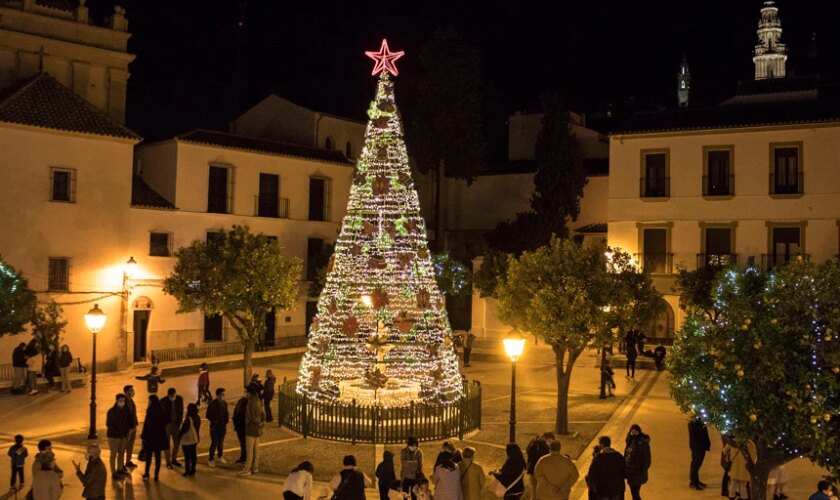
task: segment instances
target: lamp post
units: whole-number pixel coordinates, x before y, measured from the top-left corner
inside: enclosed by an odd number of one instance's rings
[[[123,275],[121,295],[120,322],[120,341],[122,353],[119,361],[121,365],[125,365],[129,362],[128,353],[128,344],[127,340],[128,332],[128,312],[131,290],[131,281],[134,277],[137,266],[137,261],[131,256],[125,264],[123,268]]]
[[[105,313],[96,305],[84,315],[86,326],[92,334],[93,343],[91,367],[91,386],[90,409],[90,425],[88,439],[97,439],[96,422],[96,338],[97,334],[103,327],[107,317]]]
[[[509,443],[516,443],[516,364],[520,357],[524,349],[525,339],[518,330],[514,327],[503,340],[503,344],[505,351],[511,362],[511,397]]]

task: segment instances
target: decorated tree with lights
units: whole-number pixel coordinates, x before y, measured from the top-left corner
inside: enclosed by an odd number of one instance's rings
[[[715,279],[711,291],[717,318],[713,320],[701,307],[693,310],[677,337],[670,362],[672,394],[683,411],[700,416],[713,424],[723,433],[730,434],[747,459],[753,492],[764,492],[770,470],[802,455],[825,467],[835,476],[840,472],[840,310],[840,265],[835,259],[819,266],[802,260],[796,260],[770,274],[752,267],[725,270]],[[757,457],[754,463],[746,450],[750,440],[756,447]]]
[[[0,336],[7,334],[15,334],[23,332],[35,313],[37,300],[35,292],[31,290],[26,279],[21,272],[5,262],[0,255]]]
[[[394,63],[403,53],[390,51],[384,39],[380,51],[365,53],[377,62],[372,74],[379,76],[375,98],[370,107],[364,147],[358,161],[346,212],[311,328],[308,349],[301,362],[297,387],[298,393],[318,401],[401,406],[412,402],[443,404],[455,402],[463,393],[463,384],[451,338],[451,333],[443,298],[438,288],[416,190],[413,183],[403,137],[401,118],[394,99],[394,83],[390,75],[398,75]]]

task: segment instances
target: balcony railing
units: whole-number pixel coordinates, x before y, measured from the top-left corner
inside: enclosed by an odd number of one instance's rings
[[[642,254],[635,254],[636,261],[642,264],[643,270],[653,274],[672,274],[673,270],[672,262],[673,260],[673,253],[644,253]]]
[[[640,179],[640,198],[661,198],[670,196],[670,177],[645,178],[644,177]]]
[[[703,196],[730,196],[734,195],[734,175],[731,174],[727,176],[713,176],[703,175]]]
[[[787,254],[780,253],[776,254],[762,254],[762,269],[769,271],[777,267],[783,266],[793,260],[799,259],[809,261],[811,256],[808,254]]]
[[[804,190],[804,172],[799,172],[791,175],[778,175],[775,173],[771,173],[769,179],[769,187],[771,195],[798,194],[803,194]]]
[[[289,218],[289,199],[263,195],[257,195],[255,198],[255,216],[277,218]]]
[[[739,264],[738,263],[737,254],[714,254],[702,253],[697,255],[697,269],[708,267],[721,268]]]

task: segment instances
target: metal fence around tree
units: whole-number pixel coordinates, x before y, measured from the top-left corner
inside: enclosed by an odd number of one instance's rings
[[[481,427],[481,384],[476,381],[465,384],[465,396],[451,405],[416,404],[412,402],[410,406],[391,408],[314,401],[295,392],[296,379],[278,385],[279,425],[300,434],[305,438],[310,437],[354,443],[403,443],[411,435],[422,441],[438,440],[457,436],[461,440],[464,435]]]

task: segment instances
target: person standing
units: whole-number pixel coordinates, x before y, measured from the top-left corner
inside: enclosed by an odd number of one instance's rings
[[[271,404],[275,394],[275,390],[276,378],[270,369],[266,371],[266,373],[262,396],[264,403],[266,418],[266,422],[272,422],[274,421],[272,413]]]
[[[651,462],[650,437],[643,433],[639,425],[633,423],[626,438],[626,445],[624,455],[626,470],[627,482],[630,488],[632,500],[641,500],[640,492],[641,486],[648,481],[648,472]]]
[[[168,444],[165,450],[166,466],[170,470],[175,466],[181,466],[177,459],[180,442],[179,437],[179,430],[183,420],[183,411],[184,413],[183,398],[177,394],[175,388],[169,388],[167,391],[167,397],[162,400],[161,404],[166,421],[167,443],[171,438],[172,444],[171,452]]]
[[[636,361],[638,353],[636,345],[636,334],[634,330],[630,330],[625,337],[624,342],[626,361],[626,377],[634,380],[635,378]]]
[[[561,452],[561,441],[554,440],[549,444],[550,453],[540,459],[535,468],[536,492],[533,498],[537,500],[568,500],[573,486],[581,476],[571,458]]]
[[[29,389],[29,395],[34,395],[38,394],[37,381],[37,377],[43,368],[43,360],[35,340],[34,339],[30,341],[25,350],[27,369],[27,385]]]
[[[63,490],[60,476],[55,470],[55,456],[51,453],[45,453],[40,456],[38,461],[39,465],[33,474],[31,497],[35,500],[57,500],[61,497]]]
[[[72,389],[69,374],[71,366],[73,362],[73,358],[68,345],[64,344],[61,348],[58,360],[60,376],[61,376],[61,392],[71,392]]]
[[[146,381],[147,385],[147,390],[148,394],[157,394],[159,388],[159,384],[165,383],[165,379],[161,378],[158,372],[158,367],[155,365],[151,365],[150,373],[142,376],[137,376],[135,377],[137,380]]]
[[[86,468],[84,473],[82,473],[80,463],[73,461],[77,476],[80,480],[83,486],[83,490],[82,497],[89,500],[105,500],[105,488],[107,480],[107,471],[103,462],[100,457],[101,451],[98,445],[94,444],[88,446],[85,456],[87,463]]]
[[[12,362],[14,373],[13,392],[21,394],[25,392],[24,388],[26,384],[27,369],[26,356],[25,352],[26,348],[26,343],[22,342],[13,350],[12,357]]]
[[[8,450],[7,455],[10,457],[11,467],[10,492],[20,491],[25,483],[24,472],[26,459],[28,455],[28,449],[23,445],[24,437],[19,434],[14,436],[14,444]],[[16,478],[18,481],[16,485]]]
[[[283,496],[283,500],[313,500],[312,494],[314,466],[308,461],[304,461],[294,468],[284,482],[282,488]]]
[[[437,463],[432,473],[431,480],[435,487],[435,491],[434,496],[441,499],[452,500],[462,500],[462,492],[460,482],[460,473],[457,466],[452,460],[452,453],[448,452],[442,452],[436,460]]]
[[[210,386],[210,378],[207,363],[201,363],[199,370],[199,375],[197,383],[198,393],[197,405],[202,408],[210,402],[212,398],[209,388]]]
[[[147,452],[147,456],[143,478],[148,481],[153,457],[155,462],[155,471],[154,480],[158,481],[161,462],[161,451],[165,449],[168,450],[169,440],[167,435],[166,428],[168,422],[165,416],[157,395],[153,394],[149,396],[149,403],[146,411],[143,428],[141,433],[142,445]]]
[[[464,340],[463,352],[464,366],[467,367],[471,366],[470,362],[472,347],[473,349],[473,343],[476,337],[471,331],[468,331]]]
[[[602,350],[600,371],[601,375],[600,395],[599,396],[600,399],[605,399],[608,397],[614,397],[613,389],[615,388],[615,383],[613,377],[614,372],[611,366],[611,354],[610,349],[605,345]]]
[[[588,500],[599,500],[597,494],[595,490],[594,484],[589,475],[588,474],[584,477],[587,487],[587,496]],[[600,445],[594,445],[592,452],[592,458],[594,461],[594,457],[597,456],[601,449]]]
[[[542,457],[549,454],[549,445],[546,440],[544,435],[536,435],[529,443],[526,448],[527,464],[527,478],[530,485],[530,493],[532,498],[536,498],[536,492],[537,486],[534,472],[536,465]]]
[[[124,475],[128,475],[124,461],[126,443],[129,430],[130,421],[128,413],[126,409],[126,396],[121,393],[116,395],[115,404],[108,410],[106,418],[107,435],[110,452],[110,464],[112,479],[119,479]]]
[[[247,405],[248,401],[247,392],[239,399],[234,409],[233,418],[233,423],[234,427],[240,447],[240,456],[236,463],[244,464],[246,460],[246,433],[245,435]]]
[[[498,482],[502,484],[506,489],[504,496],[504,500],[518,500],[524,494],[524,478],[527,468],[525,458],[519,446],[513,442],[506,445],[506,460],[500,470],[489,473],[494,476]]]
[[[599,500],[623,500],[625,488],[625,460],[621,453],[611,448],[611,439],[607,436],[602,436],[599,440],[600,450],[593,459],[588,472],[588,478],[594,489]]]
[[[198,412],[198,408],[196,404],[190,403],[187,407],[187,411],[186,416],[179,430],[179,440],[183,448],[185,463],[185,468],[184,477],[191,477],[195,475],[197,460],[197,446],[200,440],[200,427],[201,421]]]
[[[699,480],[699,471],[705,459],[705,455],[710,449],[711,443],[707,427],[699,415],[695,415],[688,423],[689,442],[689,446],[691,453],[690,476],[690,488],[701,490],[705,488],[706,484]]]
[[[412,436],[407,439],[407,446],[401,450],[400,454],[401,466],[400,477],[402,484],[403,492],[411,494],[413,485],[414,485],[418,476],[423,474],[423,453],[419,446],[418,439]]]
[[[265,421],[265,412],[263,403],[260,399],[256,387],[249,385],[247,389],[248,393],[248,400],[246,410],[245,421],[246,460],[240,475],[249,475],[258,473],[260,456],[259,443]]]
[[[124,462],[126,467],[135,468],[138,466],[130,460],[132,458],[136,435],[137,427],[139,423],[137,415],[137,410],[136,405],[133,399],[135,395],[135,391],[132,385],[126,385],[124,388],[124,393],[126,397],[126,403],[125,407],[129,421],[129,427],[128,434],[126,438],[125,457]]]
[[[391,451],[385,450],[383,453],[382,462],[378,464],[375,474],[380,495],[380,500],[388,500],[388,491],[391,484],[396,480],[396,476],[394,462],[394,455]]]
[[[666,349],[662,343],[663,342],[659,342],[657,346],[654,350],[653,356],[657,371],[664,371],[664,362],[666,355]]]
[[[486,478],[483,466],[475,461],[475,448],[469,447],[465,447],[462,453],[463,459],[458,465],[462,494],[464,500],[480,500],[486,482]]]
[[[366,500],[365,488],[370,487],[373,482],[363,472],[356,469],[357,463],[354,455],[348,455],[343,458],[343,469],[330,480],[329,487],[334,493],[333,498],[336,500]]]
[[[56,388],[55,379],[56,377],[60,376],[58,353],[56,346],[50,344],[45,355],[43,371],[44,375],[48,382],[48,390],[52,390]]]
[[[226,464],[223,454],[224,441],[226,433],[226,429],[229,419],[228,407],[225,398],[225,388],[216,388],[216,398],[209,404],[205,415],[210,425],[210,436],[211,442],[209,450],[209,456],[208,465],[215,468],[216,462]],[[217,451],[218,457],[215,459]]]
[[[724,447],[723,452],[731,464],[729,472],[729,498],[736,498],[737,495],[744,499],[749,497],[749,484],[751,477],[746,464],[746,459],[741,448],[737,447],[731,442]],[[747,441],[746,448],[753,462],[757,461],[757,451],[755,445],[752,441]]]

